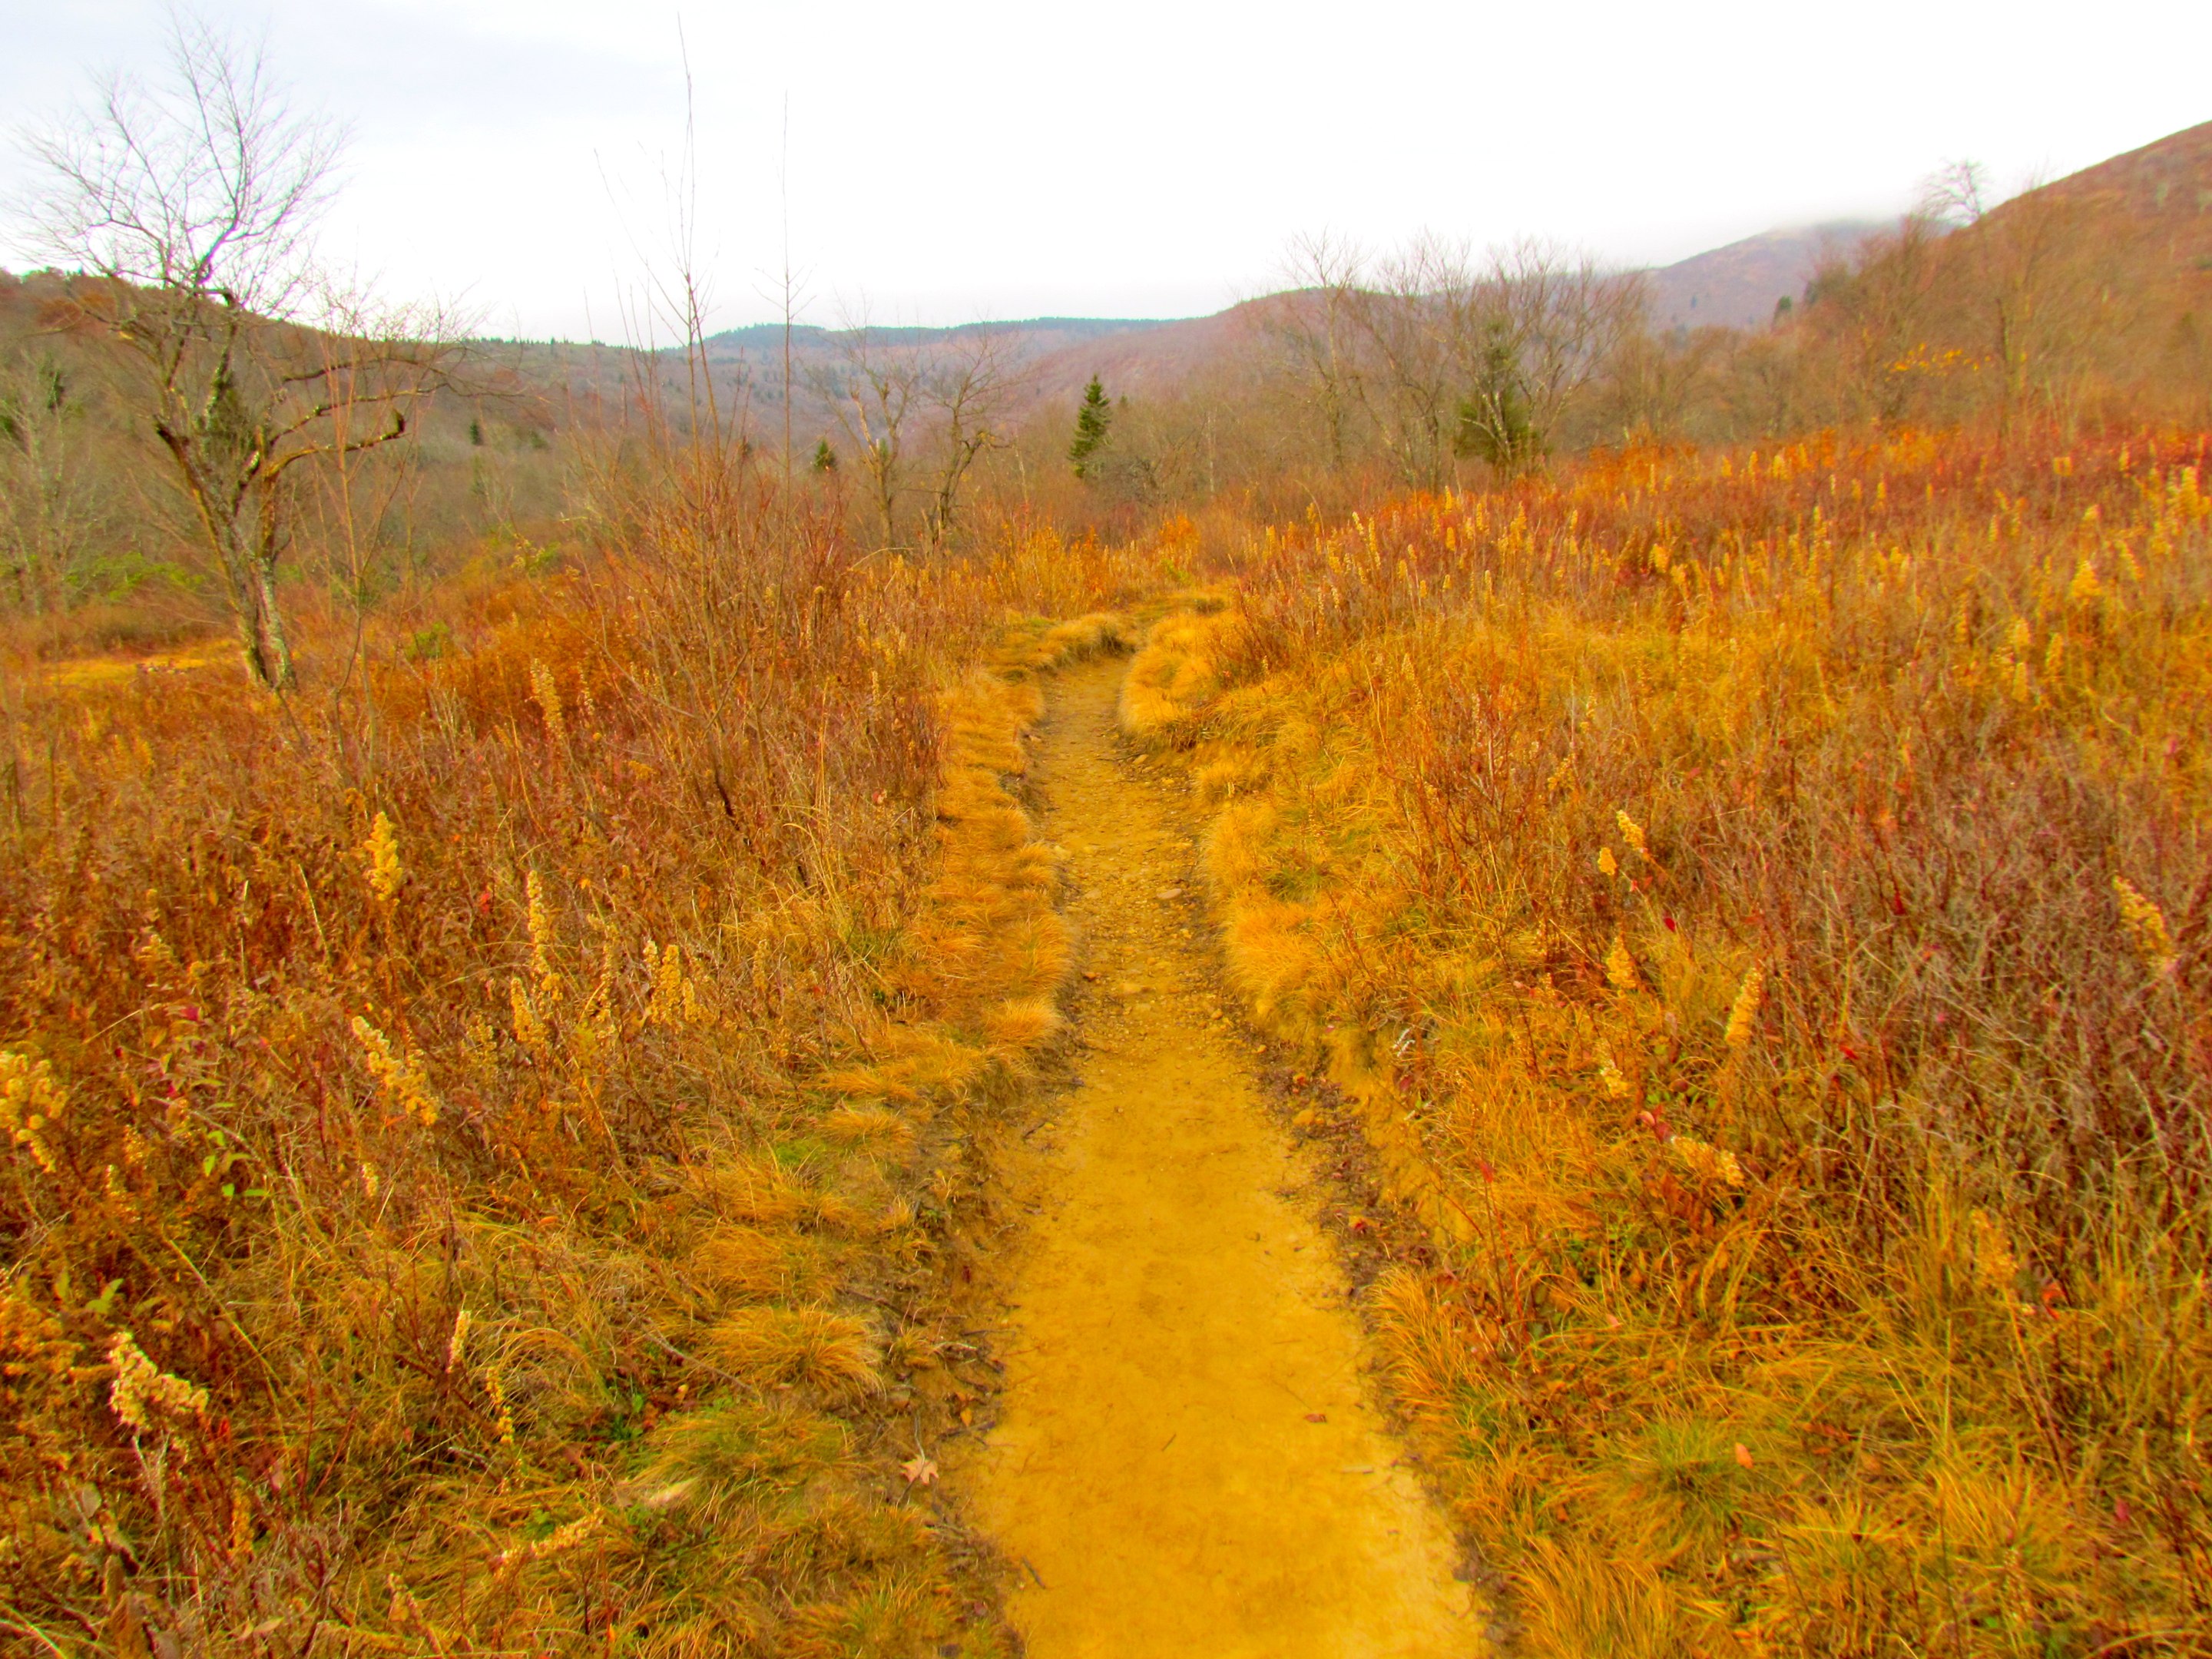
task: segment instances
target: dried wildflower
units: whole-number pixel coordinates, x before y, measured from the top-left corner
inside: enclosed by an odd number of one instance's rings
[[[549,1033],[545,1020],[538,1014],[528,989],[519,977],[510,977],[510,1000],[514,1038],[522,1048],[534,1055],[543,1056],[548,1048]]]
[[[1607,981],[1618,991],[1627,994],[1639,988],[1642,980],[1634,958],[1620,933],[1617,932],[1615,939],[1606,959]]]
[[[359,1165],[359,1180],[365,1198],[372,1202],[377,1198],[380,1186],[380,1174],[374,1164],[363,1160]]]
[[[1609,847],[1601,847],[1597,855],[1597,866],[1602,875],[1609,879],[1617,876],[1619,872],[1619,863]]]
[[[374,820],[369,836],[360,849],[367,863],[367,881],[374,897],[380,902],[390,903],[406,877],[399,856],[396,833],[386,814],[380,811]]]
[[[150,925],[146,927],[132,952],[133,959],[149,980],[164,975],[178,965],[173,951],[160,932]]]
[[[548,732],[557,748],[566,749],[568,741],[565,716],[556,684],[550,670],[539,661],[532,661],[530,672],[533,696],[541,708]]]
[[[540,1555],[548,1554],[568,1549],[583,1541],[597,1531],[603,1519],[603,1514],[594,1511],[562,1526],[538,1547]]]
[[[1626,1099],[1632,1092],[1632,1086],[1617,1065],[1609,1049],[1601,1048],[1599,1054],[1599,1072],[1601,1085],[1607,1097],[1615,1100]]]
[[[156,1415],[176,1419],[204,1415],[209,1399],[205,1389],[159,1370],[137,1346],[131,1331],[118,1330],[109,1344],[108,1360],[115,1373],[110,1389],[110,1406],[119,1421],[136,1433],[147,1432]]]
[[[681,995],[682,966],[681,946],[672,945],[664,951],[649,938],[644,942],[642,953],[648,978],[652,987],[645,1014],[647,1024],[672,1026],[675,1024]]]
[[[465,1351],[465,1345],[471,1321],[465,1306],[457,1310],[456,1320],[450,1336],[445,1367],[449,1372],[459,1364]]]
[[[2102,596],[2102,586],[2094,562],[2085,556],[2078,561],[2076,571],[2069,586],[2069,600],[2075,605],[2086,608],[2095,605]]]
[[[1668,1143],[1694,1177],[1705,1184],[1741,1187],[1746,1180],[1741,1164],[1735,1153],[1687,1136],[1677,1135]]]
[[[417,1057],[402,1048],[396,1048],[388,1036],[358,1015],[351,1022],[353,1031],[362,1047],[365,1061],[384,1092],[399,1109],[427,1127],[434,1124],[440,1113],[437,1099],[430,1089]]]
[[[2010,1283],[2018,1273],[2020,1265],[2002,1224],[1978,1207],[1970,1212],[1969,1221],[1975,1278],[1986,1287],[2001,1289]]]
[[[1650,855],[1644,829],[1624,811],[1617,811],[1616,823],[1623,839],[1637,854],[1648,859]]]
[[[254,1553],[254,1529],[250,1492],[244,1481],[234,1478],[232,1482],[229,1557],[236,1564],[250,1560]]]
[[[489,1020],[480,1012],[471,1012],[465,1024],[462,1042],[463,1054],[468,1066],[477,1072],[489,1070],[496,1060],[496,1044],[494,1030]]]
[[[499,1438],[503,1446],[512,1447],[515,1440],[515,1425],[501,1380],[496,1366],[487,1366],[484,1376],[486,1392],[493,1405]]]
[[[12,1145],[24,1147],[49,1176],[57,1171],[57,1159],[47,1137],[58,1127],[67,1109],[66,1095],[53,1079],[49,1064],[11,1051],[0,1051],[0,1130],[5,1130]]]
[[[2171,973],[2178,963],[2178,955],[2172,943],[2166,922],[2159,907],[2120,874],[2112,878],[2123,923],[2140,957],[2154,974],[2162,976]]]
[[[1730,1047],[1743,1048],[1749,1044],[1754,1034],[1756,1020],[1764,1002],[1764,966],[1755,962],[1746,973],[1731,1009],[1725,1032],[1725,1040]]]
[[[551,965],[550,952],[553,939],[553,924],[544,899],[543,884],[535,868],[527,872],[526,883],[528,931],[532,951],[532,967],[540,992],[552,1003],[558,1003],[562,981]]]

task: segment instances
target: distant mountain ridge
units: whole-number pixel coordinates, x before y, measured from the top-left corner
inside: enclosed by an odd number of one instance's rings
[[[988,331],[1018,337],[1062,337],[1071,339],[1091,338],[1133,330],[1147,330],[1164,326],[1170,319],[1042,317],[1018,320],[984,321],[946,326],[866,325],[841,329],[793,323],[789,330],[793,346],[815,349],[842,347],[865,336],[872,343],[888,346],[917,345]],[[722,331],[708,337],[704,343],[711,356],[760,350],[781,350],[785,338],[785,325],[769,321]]]
[[[1299,304],[1298,295],[1279,293],[1248,301],[1207,316],[1173,319],[1044,316],[938,327],[905,325],[834,327],[797,322],[789,327],[793,423],[803,434],[837,434],[836,411],[824,392],[859,343],[896,356],[993,334],[1001,343],[1018,386],[1006,415],[1069,400],[1097,374],[1114,396],[1169,397],[1207,369],[1250,347],[1272,308]],[[1772,322],[1779,301],[1797,298],[1824,260],[1846,256],[1881,222],[1846,218],[1769,230],[1645,272],[1653,326],[1663,331],[1716,327],[1759,329]],[[2185,285],[2212,281],[2212,122],[2205,122],[2058,179],[2014,202],[2042,196],[2078,201],[2136,227],[2144,250]],[[537,385],[580,411],[619,398],[646,361],[672,368],[673,353],[637,353],[628,347],[485,340],[505,354],[497,360],[501,386]],[[738,386],[752,418],[781,420],[786,325],[763,321],[718,331],[703,343],[717,381]],[[38,332],[40,308],[70,279],[57,271],[16,279],[0,272],[0,342]],[[1992,210],[1996,219],[2017,210],[2010,202]]]
[[[809,425],[823,423],[830,411],[806,386],[860,343],[894,352],[952,343],[987,331],[998,336],[1024,374],[1025,400],[1048,401],[1078,392],[1094,373],[1116,395],[1161,393],[1253,333],[1265,308],[1285,299],[1273,295],[1203,317],[1160,319],[1054,316],[945,326],[867,325],[836,329],[805,323],[791,326],[796,411]],[[1880,228],[1869,221],[1836,221],[1774,230],[1650,271],[1654,324],[1660,328],[1758,327],[1771,320],[1778,300],[1800,294],[1822,258]],[[771,321],[723,330],[704,341],[709,362],[744,374],[757,409],[780,406],[784,325]]]

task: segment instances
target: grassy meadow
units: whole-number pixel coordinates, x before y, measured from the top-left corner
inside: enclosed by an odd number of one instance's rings
[[[2200,177],[2210,128],[1990,207],[1971,167],[1891,231],[1833,250],[1754,327],[1655,326],[1646,278],[1551,243],[1294,244],[1280,292],[1162,333],[1062,398],[1036,323],[826,333],[778,375],[706,329],[706,272],[662,271],[636,320],[683,341],[668,350],[489,343],[441,313],[337,302],[308,256],[339,141],[180,16],[175,60],[203,118],[217,93],[292,193],[205,161],[205,118],[156,144],[48,142],[50,270],[0,280],[0,1653],[102,1659],[586,1655],[651,1659],[1014,1659],[1002,1561],[938,1468],[946,1439],[988,1428],[1000,1318],[971,1267],[1009,1224],[990,1150],[1064,1044],[1062,860],[1028,814],[1024,746],[1060,662],[1127,651],[1122,735],[1188,774],[1224,977],[1293,1081],[1292,1127],[1340,1150],[1329,1212],[1389,1263],[1358,1297],[1389,1394],[1517,1653],[1536,1659],[2141,1659],[2212,1651],[2212,416]],[[137,214],[224,176],[233,221]]]
[[[1024,1071],[1066,962],[1044,855],[1001,783],[1037,707],[1028,670],[1111,629],[1007,630],[1021,610],[1079,613],[1133,586],[1136,562],[1039,535],[951,569],[866,558],[830,525],[775,519],[717,471],[678,463],[616,495],[566,562],[447,586],[353,656],[343,627],[309,632],[311,693],[275,701],[228,667],[32,671],[8,680],[0,877],[0,1221],[10,1244],[0,1305],[0,1646],[73,1653],[907,1653],[975,1627],[970,1653],[992,1653],[992,1583],[972,1543],[936,1521],[921,1458],[954,1416],[956,1212],[975,1199],[964,1114]]]
[[[1255,530],[1249,562],[1155,630],[1131,673],[1122,716],[1133,738],[1186,755],[1211,824],[1206,855],[1231,975],[1263,1029],[1328,1062],[1299,1121],[1354,1114],[1379,1156],[1379,1192],[1419,1227],[1375,1302],[1395,1391],[1455,1513],[1505,1583],[1528,1653],[2073,1654],[2197,1650],[2212,1607],[2204,1437],[2212,1374],[2212,1048],[2206,732],[2212,708],[2212,503],[2201,432],[2147,430],[2084,435],[1833,434],[1764,449],[1627,451],[1501,490],[1380,502],[1371,514]]]

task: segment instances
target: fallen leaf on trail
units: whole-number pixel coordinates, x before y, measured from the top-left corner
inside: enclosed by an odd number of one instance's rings
[[[1305,1413],[1305,1420],[1310,1423],[1322,1423],[1328,1420],[1326,1413],[1315,1412]]]
[[[1735,1458],[1740,1466],[1747,1469],[1753,1468],[1755,1461],[1753,1455],[1744,1443],[1737,1443],[1734,1449]]]
[[[935,1462],[924,1455],[902,1463],[902,1471],[910,1486],[929,1486],[938,1480],[939,1469]]]

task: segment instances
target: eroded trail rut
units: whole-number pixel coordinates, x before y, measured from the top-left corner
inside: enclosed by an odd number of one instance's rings
[[[1189,878],[1192,849],[1161,800],[1116,757],[1113,717],[1121,664],[1075,669],[1055,680],[1035,775],[1046,797],[1045,835],[1067,849],[1087,986],[1079,1003],[1083,1079],[1006,1176],[1031,1214],[1009,1267],[1005,1413],[966,1478],[980,1522],[1022,1573],[1011,1610],[1032,1658],[1442,1659],[1482,1648],[1474,1596],[1454,1576],[1455,1548],[1366,1395],[1361,1337],[1337,1261],[1296,1194],[1308,1177],[1254,1091],[1250,1050],[1214,1012],[1206,955],[1176,890]]]

